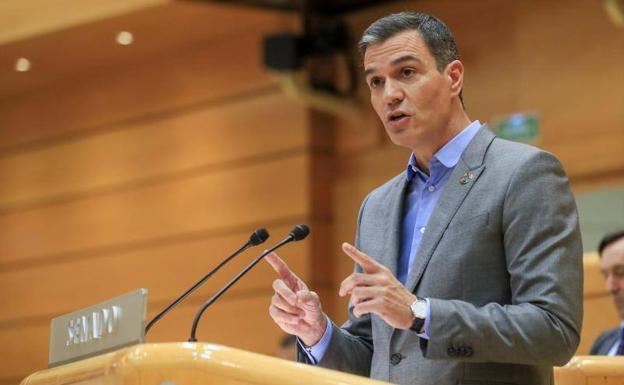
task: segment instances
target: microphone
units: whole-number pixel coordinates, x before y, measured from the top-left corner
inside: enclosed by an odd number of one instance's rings
[[[214,268],[184,293],[152,319],[147,325],[145,329],[145,335],[150,330],[153,325],[174,307],[182,301],[200,286],[215,273],[239,254],[249,248],[264,243],[269,237],[269,232],[264,228],[260,228],[253,232],[247,242],[240,248]]]
[[[189,342],[197,342],[196,335],[197,326],[202,315],[209,306],[213,303],[226,291],[268,254],[290,242],[304,240],[310,232],[310,230],[308,226],[304,224],[299,224],[293,228],[287,237],[269,249],[265,250],[262,254],[253,261],[243,270],[201,306],[194,319],[189,340]]]

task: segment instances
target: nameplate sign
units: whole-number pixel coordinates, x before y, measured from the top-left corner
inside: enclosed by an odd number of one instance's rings
[[[143,288],[112,299],[71,313],[54,318],[51,322],[49,360],[48,367],[53,367],[111,351],[127,346],[144,342],[144,333],[147,301],[147,290]]]

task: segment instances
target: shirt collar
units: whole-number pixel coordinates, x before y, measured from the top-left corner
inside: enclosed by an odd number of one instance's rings
[[[482,125],[478,120],[475,120],[466,127],[458,134],[441,148],[434,154],[430,166],[432,170],[434,167],[434,163],[439,163],[444,167],[448,169],[454,168],[468,145]],[[426,179],[425,174],[418,168],[414,154],[412,152],[409,159],[407,169],[407,178],[409,182],[413,179],[417,172],[422,174],[422,176]]]

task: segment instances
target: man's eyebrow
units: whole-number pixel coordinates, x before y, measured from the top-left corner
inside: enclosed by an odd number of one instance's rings
[[[391,66],[395,66],[404,62],[409,61],[415,61],[421,63],[423,61],[416,56],[411,54],[407,54],[393,60],[390,64]],[[375,71],[375,67],[367,68],[364,72],[364,76],[366,77]]]
[[[368,77],[368,75],[369,75],[375,71],[375,68],[374,67],[372,67],[367,68],[364,72],[364,77]]]
[[[401,63],[408,61],[416,61],[420,63],[423,61],[416,56],[411,54],[406,54],[408,55],[404,55],[398,58],[393,60],[390,64],[394,66]]]

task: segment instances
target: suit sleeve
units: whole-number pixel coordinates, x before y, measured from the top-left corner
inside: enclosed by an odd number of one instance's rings
[[[353,316],[353,306],[349,303],[349,320],[341,327],[334,325],[330,342],[328,347],[324,355],[318,364],[319,366],[369,377],[370,372],[373,347],[370,316],[368,314],[358,317]],[[368,197],[362,203],[358,217],[355,246],[359,248],[359,228],[364,210]],[[300,353],[299,357],[304,358]]]
[[[511,304],[490,303],[480,306],[458,300],[431,299],[429,341],[421,341],[427,359],[459,359],[480,362],[503,362],[525,364],[543,364],[562,365],[569,360],[578,346],[582,319],[582,247],[576,207],[567,179],[558,160],[550,154],[538,151],[531,153],[512,173],[504,199],[501,223],[505,257],[511,294]],[[450,354],[467,347],[471,354]]]

